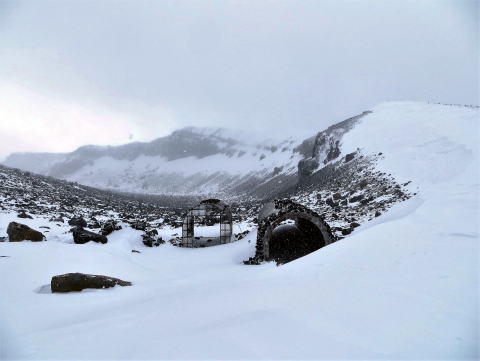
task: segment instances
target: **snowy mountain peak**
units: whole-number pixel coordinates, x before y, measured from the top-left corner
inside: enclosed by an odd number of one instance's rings
[[[186,127],[178,130],[167,136],[143,143],[138,142],[117,146],[83,146],[70,153],[60,154],[51,154],[19,153],[10,155],[4,163],[5,165],[101,188],[135,192],[166,194],[226,194],[241,189],[254,191],[256,187],[274,176],[287,175],[274,188],[284,188],[292,185],[295,178],[297,164],[302,155],[296,150],[297,142],[290,137],[281,141],[273,139],[265,139],[262,135],[249,132],[219,128]]]

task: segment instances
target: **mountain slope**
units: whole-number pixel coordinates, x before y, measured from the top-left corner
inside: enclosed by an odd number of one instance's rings
[[[228,195],[254,192],[256,186],[276,177],[275,188],[284,189],[296,182],[296,166],[302,155],[296,148],[298,142],[291,138],[280,141],[262,139],[257,135],[246,132],[232,131],[221,129],[188,127],[174,132],[170,135],[147,143],[134,143],[113,147],[84,146],[71,153],[63,154],[46,154],[24,153],[10,155],[3,164],[95,187],[132,192],[158,194],[205,194]]]
[[[48,359],[403,359],[478,359],[478,341],[479,195],[479,109],[415,103],[390,103],[378,106],[342,137],[338,156],[311,173],[297,189],[299,199],[309,202],[319,192],[331,192],[330,187],[337,186],[324,169],[333,169],[340,173],[355,160],[374,158],[371,177],[390,174],[395,183],[411,182],[405,186],[412,193],[409,199],[395,204],[373,219],[364,223],[344,239],[281,267],[269,263],[258,266],[243,266],[242,261],[254,254],[255,229],[241,241],[217,247],[184,249],[167,244],[153,249],[142,248],[141,253],[132,253],[131,248],[141,245],[140,232],[127,228],[113,233],[108,244],[71,245],[71,236],[58,231],[54,240],[40,243],[0,243],[0,263],[0,291],[0,315],[2,338],[7,347],[0,350],[5,358]],[[74,271],[111,275],[134,282],[132,287],[60,295],[42,292],[53,275]],[[0,212],[0,232],[15,215]],[[351,184],[342,183],[340,193],[349,193]],[[315,179],[327,181],[315,189],[310,182]],[[354,152],[354,158],[347,163],[345,156]],[[246,227],[245,223],[237,222],[235,227]],[[171,228],[159,231],[171,234]]]

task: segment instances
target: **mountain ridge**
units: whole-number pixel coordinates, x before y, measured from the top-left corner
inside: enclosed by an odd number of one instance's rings
[[[283,169],[287,160],[295,157],[299,152],[294,147],[299,143],[291,136],[283,140],[267,139],[258,134],[218,128],[185,127],[150,142],[137,142],[116,146],[83,146],[70,153],[13,153],[3,163],[4,165],[80,183],[100,188],[134,192],[162,194],[212,193],[231,193],[231,191],[221,192],[227,183],[231,183],[232,189],[267,180],[269,171]],[[235,162],[235,167],[219,167],[220,164],[226,164]],[[210,184],[209,189],[200,189],[197,184]],[[112,162],[118,166],[115,171],[108,164]],[[128,179],[128,184],[118,182],[119,179]],[[288,156],[279,157],[278,154],[289,152]],[[263,166],[256,166],[255,163],[267,163]],[[295,172],[294,166],[286,174]],[[208,164],[201,161],[209,157]],[[244,167],[237,167],[240,162]],[[198,161],[203,164],[195,166]],[[98,176],[101,172],[104,176]]]
[[[371,121],[379,115],[378,124],[372,127],[382,127],[390,115],[383,113],[391,107],[397,111],[407,112],[426,107],[437,112],[458,108],[458,106],[415,102],[386,102],[360,114],[335,124],[303,140],[287,137],[282,140],[266,139],[261,134],[218,128],[185,127],[150,142],[135,142],[117,146],[83,146],[70,153],[24,153],[11,155],[3,164],[13,167],[74,182],[101,189],[135,193],[171,195],[193,195],[228,199],[253,198],[260,199],[271,198],[284,194],[291,194],[306,184],[312,185],[312,179],[330,179],[327,173],[334,169],[328,165],[347,155],[342,146],[343,137],[367,117]],[[350,153],[357,151],[351,148]]]

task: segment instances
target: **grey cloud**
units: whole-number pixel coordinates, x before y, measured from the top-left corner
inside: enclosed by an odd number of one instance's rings
[[[473,1],[365,1],[67,1],[11,2],[3,6],[7,9],[0,32],[3,51],[0,58],[3,79],[26,82],[58,96],[134,114],[144,120],[144,127],[163,121],[157,112],[158,107],[167,107],[178,125],[242,127],[264,132],[274,127],[283,131],[307,134],[367,109],[384,100],[412,100],[478,104],[478,4]]]

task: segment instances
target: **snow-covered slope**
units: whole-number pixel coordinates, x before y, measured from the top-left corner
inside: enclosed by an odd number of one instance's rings
[[[147,143],[134,143],[113,147],[84,146],[71,153],[57,154],[16,153],[9,156],[5,161],[5,165],[59,178],[99,188],[141,193],[186,195],[193,194],[205,194],[226,195],[236,193],[254,192],[256,187],[273,178],[281,178],[282,182],[275,182],[277,189],[284,189],[295,183],[297,164],[302,157],[301,153],[295,149],[299,142],[287,136],[282,140],[264,139],[257,134],[246,131],[234,131],[225,129],[188,127],[174,132],[170,135]]]
[[[203,249],[184,249],[167,244],[154,249],[142,248],[140,254],[130,252],[141,245],[140,233],[129,228],[114,232],[106,245],[95,244],[75,245],[61,227],[52,227],[50,241],[39,243],[0,243],[0,265],[0,308],[1,356],[34,359],[401,359],[477,359],[479,355],[478,271],[479,267],[479,109],[416,103],[386,103],[375,108],[342,137],[341,155],[347,155],[360,148],[362,156],[383,153],[374,163],[377,170],[408,184],[412,197],[362,225],[344,239],[281,267],[269,263],[258,266],[244,266],[242,261],[254,254],[255,229],[240,242]],[[53,275],[75,271],[110,275],[132,281],[132,287],[90,291],[72,294],[50,294],[43,287]],[[0,215],[0,234],[14,216],[11,212]],[[235,226],[241,231],[249,225],[238,222]],[[26,220],[38,228],[40,220]],[[175,231],[167,227],[160,231],[170,234]]]

